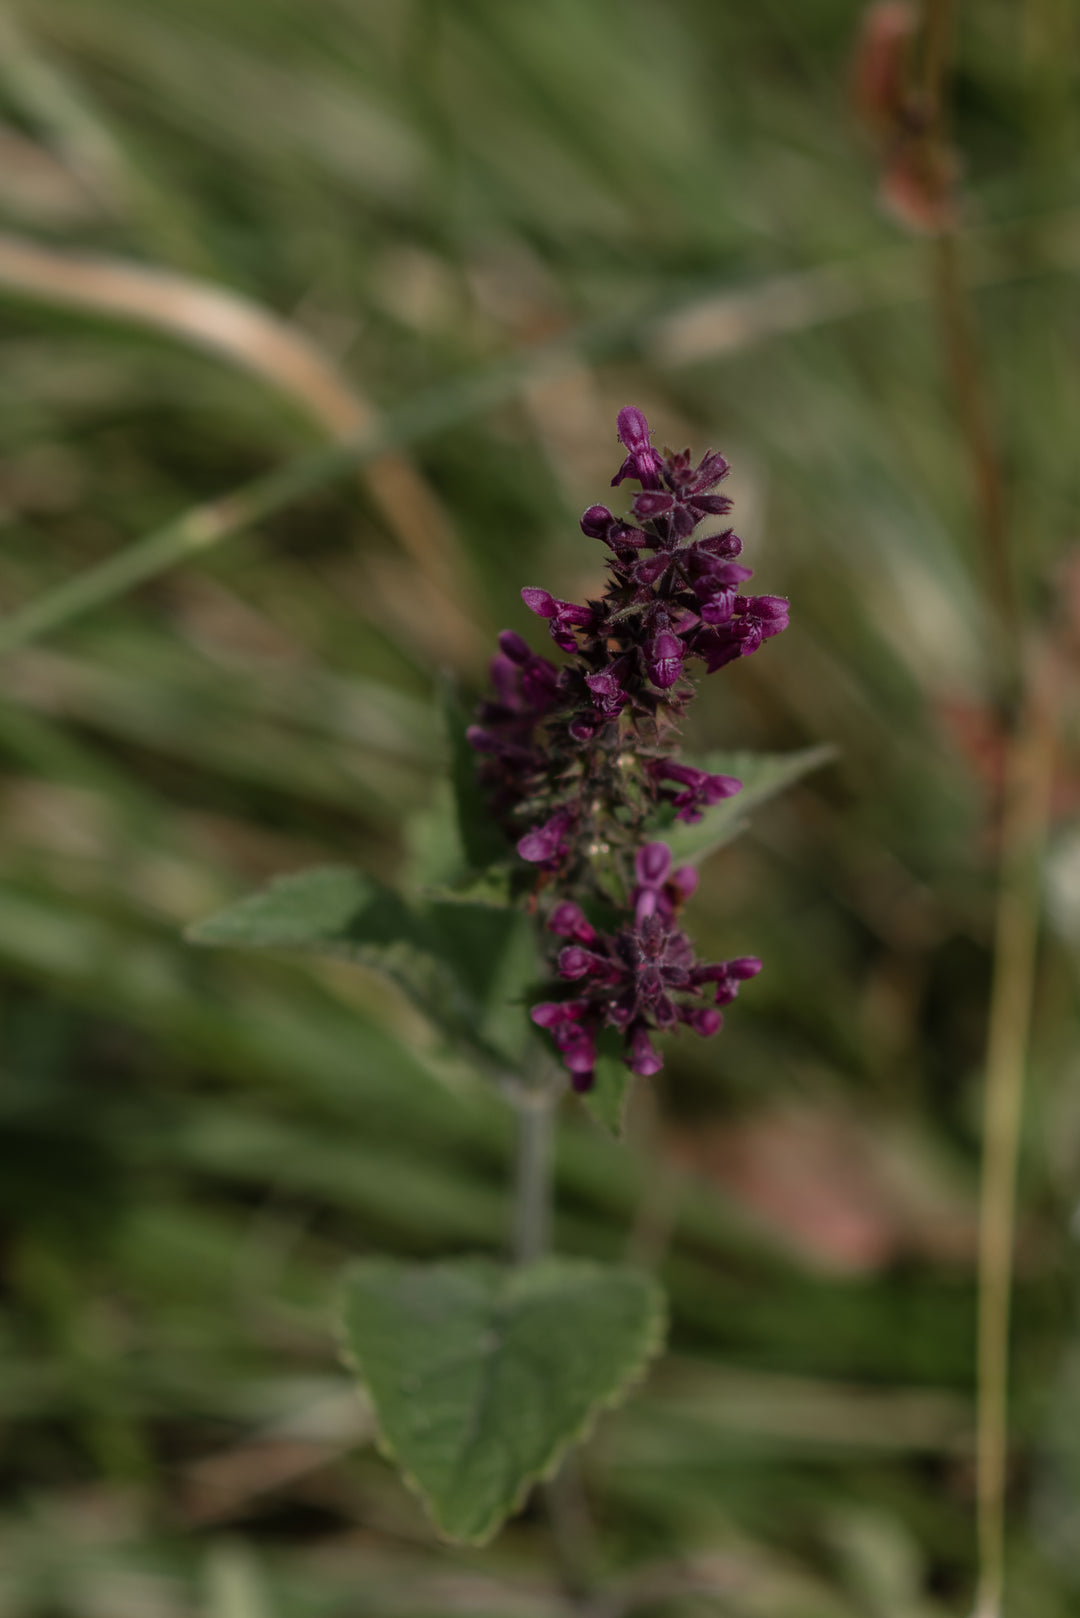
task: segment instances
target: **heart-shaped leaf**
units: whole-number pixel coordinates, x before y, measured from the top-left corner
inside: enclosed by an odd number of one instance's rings
[[[423,1265],[373,1258],[357,1262],[346,1278],[342,1319],[345,1355],[372,1397],[383,1447],[421,1498],[442,1535],[476,1545],[490,1539],[508,1515],[523,1504],[531,1486],[554,1471],[567,1448],[585,1435],[600,1409],[618,1402],[661,1346],[665,1316],[663,1296],[654,1280],[640,1272],[573,1259],[547,1259],[515,1269],[481,1259]]]
[[[673,823],[656,833],[670,846],[675,863],[698,862],[736,837],[746,828],[748,814],[814,770],[831,761],[836,755],[834,747],[824,745],[787,753],[715,752],[702,759],[687,761],[710,772],[734,776],[742,782],[742,791],[704,811],[701,820],[694,824]]]

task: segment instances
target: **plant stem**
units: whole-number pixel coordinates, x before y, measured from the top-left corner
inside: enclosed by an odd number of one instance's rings
[[[979,1237],[978,1388],[976,1453],[979,1573],[975,1618],[999,1618],[1003,1600],[1010,1308],[1013,1270],[1016,1188],[1024,1084],[1035,977],[1042,854],[1050,806],[1055,728],[1052,700],[1044,679],[1029,700],[1024,718],[1010,742],[1007,758],[988,1041]]]
[[[514,1185],[513,1253],[517,1265],[533,1263],[550,1252],[552,1222],[554,1118],[561,1087],[551,1083],[533,1088],[519,1087],[511,1093],[517,1119],[517,1138]],[[592,1586],[591,1568],[595,1565],[595,1538],[576,1455],[568,1455],[554,1477],[541,1487],[563,1586],[568,1600],[576,1606],[585,1603]]]
[[[513,1102],[517,1118],[517,1142],[514,1187],[513,1248],[515,1263],[528,1264],[542,1257],[550,1250],[552,1215],[552,1156],[554,1111],[558,1093],[552,1088],[517,1092]]]
[[[976,501],[983,555],[983,580],[995,675],[995,704],[1005,748],[992,981],[988,1023],[979,1227],[976,1456],[978,1582],[974,1618],[1001,1618],[1003,1604],[1008,1443],[1008,1374],[1019,1149],[1037,955],[1041,858],[1050,807],[1055,726],[1054,672],[1048,658],[1035,670],[1024,670],[1022,606],[1010,541],[1006,490],[972,309],[961,271],[956,229],[950,224],[933,241],[933,289],[948,369]],[[923,0],[921,96],[927,140],[943,173],[949,169],[947,79],[954,0]]]

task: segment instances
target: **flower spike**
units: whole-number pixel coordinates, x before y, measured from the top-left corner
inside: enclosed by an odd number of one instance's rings
[[[726,516],[732,501],[715,491],[731,469],[725,457],[710,450],[694,465],[690,452],[660,453],[641,409],[629,405],[618,414],[617,435],[626,454],[611,483],[638,482],[629,520],[596,503],[579,519],[582,533],[605,544],[609,579],[602,597],[579,605],[532,585],[520,592],[529,611],[546,620],[552,640],[567,658],[560,666],[535,652],[519,632],[505,629],[490,669],[494,696],[480,705],[468,736],[495,813],[522,862],[536,873],[534,903],[559,948],[551,964],[560,981],[574,985],[572,998],[544,1000],[532,1008],[533,1023],[549,1032],[577,1091],[592,1086],[600,1030],[613,1028],[622,1037],[627,1065],[637,1074],[653,1074],[663,1065],[652,1036],[684,1026],[707,1038],[722,1026],[721,1011],[762,965],[755,956],[702,964],[677,920],[698,879],[692,866],[675,868],[667,844],[649,837],[648,826],[660,814],[691,824],[741,788],[736,778],[695,768],[677,758],[679,728],[698,664],[709,674],[755,651],[788,626],[788,603],[782,596],[740,594],[752,571],[738,560],[743,542],[731,528],[699,534],[701,523]],[[608,933],[590,908],[596,900],[623,913]]]

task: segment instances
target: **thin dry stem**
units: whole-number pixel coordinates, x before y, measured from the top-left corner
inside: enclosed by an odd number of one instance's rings
[[[1037,954],[1041,856],[1049,811],[1054,735],[1052,688],[1046,665],[1025,680],[1021,607],[1010,540],[1006,489],[973,313],[961,268],[955,222],[947,225],[933,240],[933,291],[950,380],[976,501],[993,668],[997,673],[996,703],[1007,742],[985,1088],[979,1250],[976,1472],[978,1575],[975,1618],[1000,1618],[1004,1594],[1008,1421],[1009,1334],[1016,1219],[1016,1183]],[[952,159],[947,142],[949,57],[954,25],[953,0],[923,0],[920,96],[926,139],[939,172],[947,172]]]
[[[1055,731],[1052,674],[1046,671],[1033,686],[1024,717],[1008,749],[987,1056],[979,1249],[977,1472],[979,1579],[976,1618],[997,1618],[1002,1609],[1008,1433],[1008,1361],[1017,1177],[1024,1086],[1035,979],[1040,896],[1040,869],[1050,807]]]

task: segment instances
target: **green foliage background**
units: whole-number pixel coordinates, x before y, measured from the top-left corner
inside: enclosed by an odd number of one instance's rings
[[[970,1587],[973,1208],[991,904],[987,802],[996,744],[984,708],[995,656],[981,625],[970,485],[942,373],[926,249],[877,210],[874,163],[848,108],[854,5],[618,0],[39,0],[5,9],[0,55],[0,215],[23,243],[154,266],[231,289],[294,324],[387,420],[387,446],[409,461],[338,474],[251,528],[5,658],[0,727],[0,1423],[0,1613],[5,1618],[305,1618],[563,1611],[544,1514],[531,1510],[488,1550],[445,1552],[384,1460],[335,1352],[329,1306],[343,1261],[376,1250],[423,1258],[505,1248],[510,1124],[500,1101],[443,1053],[408,1003],[352,967],[189,950],[180,929],[282,870],[345,861],[386,879],[438,865],[429,810],[442,766],[435,686],[446,669],[472,692],[498,627],[542,634],[517,599],[524,582],[576,597],[599,567],[575,520],[611,477],[617,407],[644,407],[663,443],[722,447],[759,588],[792,597],[792,630],[705,688],[688,742],[696,751],[837,745],[839,759],[756,816],[751,830],[708,862],[690,920],[704,954],[760,953],[768,963],[713,1043],[682,1042],[622,1149],[568,1109],[558,1148],[560,1249],[656,1264],[672,1301],[672,1352],[631,1404],[604,1420],[584,1466],[614,1613],[912,1617],[963,1611]],[[0,240],[0,607],[9,612],[187,510],[326,442],[306,398],[185,339],[167,288],[155,332],[129,308],[94,314],[9,277]],[[1032,613],[1064,605],[1079,490],[1077,16],[1066,0],[962,7],[954,110],[969,192],[964,242],[1012,493],[1014,533]],[[1076,787],[1065,762],[1057,803],[1025,1153],[1016,1330],[1013,1608],[1034,1618],[1075,1611],[1080,1495],[1072,1211],[1078,1192]]]

